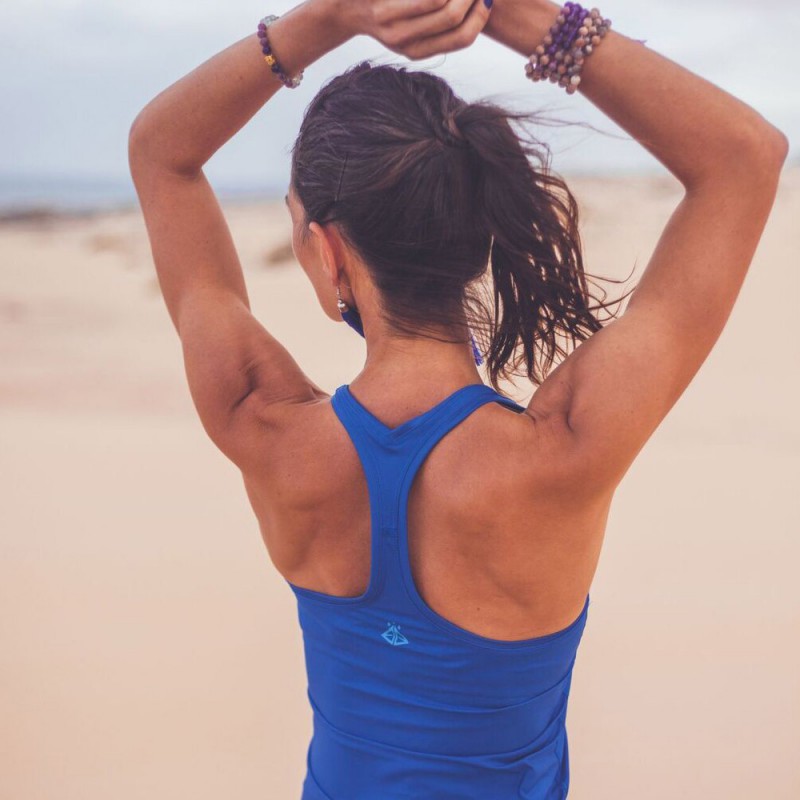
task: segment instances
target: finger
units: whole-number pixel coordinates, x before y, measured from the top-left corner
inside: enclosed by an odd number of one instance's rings
[[[488,22],[490,11],[482,0],[475,1],[461,24],[452,30],[410,42],[403,50],[403,54],[414,61],[447,52],[451,52],[468,47],[473,43]]]
[[[375,14],[384,22],[388,24],[432,13],[440,10],[449,4],[450,0],[377,0],[374,5]]]
[[[430,10],[424,13],[409,14],[407,10],[404,14],[388,19],[382,23],[381,39],[392,47],[403,47],[417,40],[452,31],[464,23],[472,6],[474,6],[474,0],[449,0],[443,4],[440,0],[427,0]],[[417,10],[421,7],[415,3]]]

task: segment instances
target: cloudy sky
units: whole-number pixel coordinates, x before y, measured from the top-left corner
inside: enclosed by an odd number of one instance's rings
[[[252,31],[264,14],[287,12],[295,3],[207,0],[0,0],[0,99],[3,111],[0,127],[0,173],[71,177],[80,176],[127,180],[127,133],[134,116],[155,94],[221,49]],[[796,159],[800,140],[800,91],[797,80],[800,19],[798,0],[611,0],[600,8],[618,30],[634,38],[647,39],[648,45],[748,102],[789,136]],[[550,128],[543,134],[552,147],[555,168],[601,170],[611,168],[664,170],[658,162],[578,93],[570,96],[548,83],[532,83],[525,78],[522,57],[483,37],[471,49],[412,64],[441,73],[467,100],[487,96],[522,107],[542,107],[561,117],[588,122],[618,138],[587,131]],[[405,60],[366,37],[358,37],[308,68],[301,88],[281,91],[205,167],[210,180],[231,185],[280,187],[288,180],[288,153],[304,109],[324,80],[362,57],[403,64]]]

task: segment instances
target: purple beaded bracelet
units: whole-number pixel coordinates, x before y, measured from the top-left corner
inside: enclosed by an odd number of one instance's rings
[[[526,76],[534,81],[549,80],[565,89],[569,95],[575,92],[581,79],[580,74],[586,59],[600,43],[611,26],[611,20],[603,18],[597,8],[589,10],[574,2],[566,2],[541,44],[536,47],[534,53],[530,55],[525,65]]]
[[[279,64],[276,57],[272,52],[267,35],[267,28],[279,17],[276,15],[267,15],[259,22],[257,34],[260,42],[266,63],[270,66],[272,72],[276,74],[283,84],[289,88],[296,88],[300,83],[303,77],[302,69],[297,76],[291,77],[287,76]]]

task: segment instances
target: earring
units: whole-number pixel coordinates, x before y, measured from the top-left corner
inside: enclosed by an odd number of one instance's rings
[[[336,287],[337,297],[337,305],[340,312],[344,312],[348,310],[348,306],[342,299],[339,286]]]
[[[337,284],[337,305],[343,320],[352,328],[363,337],[365,336],[363,326],[360,315],[355,308],[351,308],[342,300],[339,288]]]

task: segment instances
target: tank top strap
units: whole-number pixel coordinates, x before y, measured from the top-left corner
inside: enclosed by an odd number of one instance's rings
[[[331,399],[334,410],[347,431],[360,459],[368,486],[374,531],[382,526],[395,527],[401,518],[399,503],[404,484],[410,484],[416,471],[428,453],[440,439],[479,407],[488,402],[495,401],[521,412],[525,408],[486,385],[476,383],[462,386],[430,409],[394,428],[390,428],[377,418],[356,399],[345,384],[337,388]]]
[[[407,509],[409,492],[415,476],[428,454],[443,437],[479,407],[489,402],[498,402],[519,412],[526,409],[482,382],[462,386],[428,410],[392,429],[376,417],[353,396],[348,385],[339,386],[331,398],[333,408],[354,446],[362,466],[367,484],[370,508],[371,563],[369,589],[357,601],[398,609],[411,603],[407,592],[415,593],[409,560],[407,536]]]

